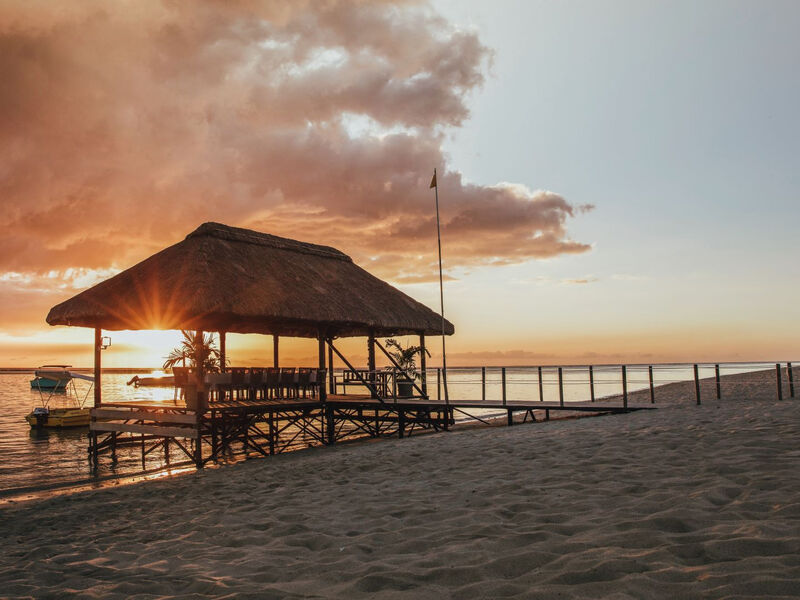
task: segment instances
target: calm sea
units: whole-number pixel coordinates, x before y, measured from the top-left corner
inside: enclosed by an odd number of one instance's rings
[[[87,453],[87,429],[45,430],[32,430],[24,419],[25,415],[41,403],[40,394],[30,388],[31,373],[0,374],[0,499],[32,491],[39,492],[71,485],[98,485],[112,478],[128,478],[165,468],[162,454],[155,452],[148,456],[144,469],[139,452],[120,452],[118,462],[102,461],[98,474],[91,471]],[[486,368],[485,381],[480,368],[456,368],[448,370],[448,385],[451,399],[478,400],[484,396],[490,400],[499,400],[502,395],[502,369]],[[170,401],[173,397],[172,389],[154,388],[136,388],[126,385],[132,374],[103,374],[103,398],[107,401]],[[506,397],[510,400],[539,400],[539,382],[537,368],[513,367],[506,369]],[[564,368],[563,375],[565,401],[583,401],[589,398],[588,371],[584,368],[578,369]],[[619,367],[595,370],[595,389],[597,398],[619,394],[622,389]],[[693,375],[690,365],[675,365],[656,369],[653,380],[656,385],[692,379]],[[75,380],[75,390],[69,392],[69,399],[63,395],[54,395],[50,405],[59,405],[75,399],[93,403],[89,382]],[[559,400],[557,369],[546,367],[543,371],[542,384],[544,400]],[[647,367],[628,367],[628,391],[645,388],[649,385]],[[431,369],[428,374],[429,395],[436,399],[437,370]],[[713,367],[701,369],[701,377],[713,377]],[[724,374],[749,370],[744,367],[724,370]],[[490,410],[473,411],[482,416],[492,414]]]

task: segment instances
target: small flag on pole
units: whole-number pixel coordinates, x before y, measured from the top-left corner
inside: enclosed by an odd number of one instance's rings
[[[437,188],[437,183],[436,174],[435,170],[429,187],[430,188]]]

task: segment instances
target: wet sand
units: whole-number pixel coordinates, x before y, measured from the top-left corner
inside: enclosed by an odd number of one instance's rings
[[[88,492],[0,509],[0,596],[41,598],[74,594],[104,598],[180,596],[194,597],[317,598],[401,597],[416,598],[587,598],[715,598],[798,597],[800,585],[800,400],[742,399],[746,386],[723,401],[707,399],[699,408],[681,391],[679,405],[629,414],[521,425],[510,428],[472,428],[448,433],[313,449],[163,480]]]

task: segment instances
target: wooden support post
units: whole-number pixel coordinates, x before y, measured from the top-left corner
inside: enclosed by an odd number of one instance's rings
[[[328,372],[329,394],[336,394],[336,384],[334,370],[334,353],[329,351],[328,354]]]
[[[403,409],[398,409],[398,428],[399,438],[403,439],[405,431],[405,413]]]
[[[544,400],[544,396],[542,374],[542,368],[540,365],[538,368],[538,378],[539,398],[542,403]]]
[[[502,367],[501,370],[502,397],[502,404],[505,406],[507,402],[506,379],[506,367]]]
[[[102,330],[99,328],[95,328],[94,333],[94,405],[96,408],[100,406],[102,401],[101,360]],[[93,466],[97,467],[98,461],[98,433],[94,430],[90,430],[90,446],[89,451]],[[95,421],[94,416],[90,420]]]
[[[197,468],[202,468],[203,466],[202,438],[202,435],[200,435],[196,438],[195,453],[195,463]]]
[[[589,372],[590,394],[590,401],[595,403],[595,388],[594,381],[593,366],[589,365]]]
[[[513,410],[511,409],[507,409],[507,422],[508,426],[512,426],[513,424]]]
[[[426,399],[428,398],[427,387],[427,353],[424,333],[420,333],[419,338],[419,344],[421,348],[420,359],[420,365],[421,387],[423,395]]]
[[[627,373],[626,366],[622,364],[621,370],[622,376],[623,398],[623,407],[627,409],[628,405],[627,381]]]
[[[219,444],[217,426],[217,415],[216,411],[212,409],[210,412],[210,419],[209,423],[211,432],[211,436],[212,456],[216,455],[218,448]],[[224,396],[224,392],[220,390],[219,393],[221,398],[225,397]]]
[[[274,410],[269,410],[268,415],[269,437],[269,451],[270,455],[275,455],[275,439],[276,431],[274,414]],[[323,437],[324,440],[324,434]]]
[[[559,396],[559,400],[560,406],[564,406],[563,380],[562,367],[558,367],[558,378]]]
[[[101,375],[101,359],[102,337],[102,330],[99,328],[95,328],[94,333],[94,407],[100,407],[102,400]]]
[[[325,427],[327,435],[327,442],[329,446],[335,444],[335,428],[334,411],[332,406],[328,405],[325,408],[325,417],[326,425]]]
[[[324,334],[320,332],[318,339],[318,352],[319,354],[318,367],[323,373],[323,377],[320,386],[320,401],[325,402],[327,398],[324,376],[324,371],[326,367],[326,342]]]
[[[484,401],[486,400],[486,367],[481,367],[481,400]]]
[[[249,454],[249,437],[250,419],[249,414],[245,412],[241,416],[244,422],[243,437],[243,445],[244,455],[246,459]]]
[[[789,383],[790,398],[794,398],[795,396],[794,383],[792,367],[792,363],[788,361],[787,366],[787,376]]]
[[[170,463],[170,457],[169,438],[165,436],[163,444],[164,450],[165,462],[168,466]]]
[[[376,366],[375,343],[375,335],[371,332],[369,333],[367,347],[368,353],[367,360],[368,376],[367,378],[371,384],[371,388],[370,395],[372,399],[377,398],[376,377]]]
[[[226,331],[219,331],[220,357],[220,372],[225,372],[227,364],[226,347]]]
[[[98,435],[96,430],[90,430],[90,439],[89,452],[90,458],[92,465],[95,469],[97,468],[99,459],[98,454]],[[91,421],[96,421],[93,417]]]
[[[720,372],[720,368],[719,364],[715,364],[715,373],[716,393],[716,397],[718,400],[721,399],[721,387]]]
[[[273,367],[278,369],[279,365],[279,336],[273,333]]]
[[[701,406],[700,382],[699,381],[699,372],[698,365],[694,363],[693,368],[695,385],[696,397],[696,404]]]
[[[441,368],[437,368],[437,401],[441,401]]]
[[[777,400],[783,400],[782,382],[781,371],[781,367],[780,363],[776,363],[775,367],[776,369],[777,396]]]
[[[653,370],[653,366],[649,365],[648,367],[650,392],[651,404],[655,404],[654,389]]]
[[[197,397],[194,399],[196,403],[196,411],[198,418],[198,424],[200,419],[200,415],[204,412],[207,407],[207,394],[206,390],[203,364],[198,363],[195,367],[195,380],[197,388]],[[198,329],[195,333],[195,347],[198,348],[202,347],[204,336],[203,331]]]

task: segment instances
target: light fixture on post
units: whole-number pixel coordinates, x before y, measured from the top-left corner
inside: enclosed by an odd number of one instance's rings
[[[111,338],[108,336],[103,336],[101,339],[100,348],[101,350],[105,350],[109,347],[111,346]]]

